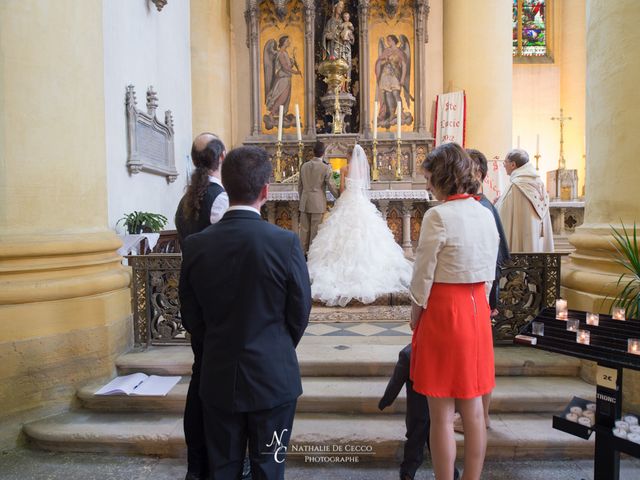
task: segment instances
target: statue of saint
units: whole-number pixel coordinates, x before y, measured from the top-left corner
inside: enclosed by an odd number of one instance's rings
[[[340,0],[334,4],[331,17],[326,22],[323,33],[323,47],[325,55],[325,59],[334,59],[343,58],[343,41],[341,37],[342,30],[342,26],[344,22],[342,16],[344,12],[344,4],[343,0]]]

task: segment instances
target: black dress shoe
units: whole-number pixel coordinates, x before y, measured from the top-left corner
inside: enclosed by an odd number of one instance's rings
[[[459,470],[458,469],[454,467],[454,480],[459,480],[460,474]]]

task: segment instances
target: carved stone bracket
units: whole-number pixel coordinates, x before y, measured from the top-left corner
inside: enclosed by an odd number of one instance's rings
[[[132,175],[143,171],[165,176],[169,184],[177,179],[178,173],[175,167],[174,136],[174,127],[173,118],[170,110],[165,111],[164,123],[159,121],[156,116],[156,112],[158,105],[158,97],[152,86],[147,89],[147,112],[142,112],[136,108],[136,97],[133,85],[128,85],[125,100],[127,124],[128,150],[127,167]]]
[[[168,2],[168,0],[151,0],[152,3],[155,4],[156,7],[158,12],[160,12]]]

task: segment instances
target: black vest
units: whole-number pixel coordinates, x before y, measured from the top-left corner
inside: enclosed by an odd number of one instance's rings
[[[216,183],[210,182],[204,195],[201,201],[197,218],[187,218],[185,215],[183,205],[186,197],[182,196],[175,215],[175,223],[180,245],[182,247],[184,240],[190,235],[201,231],[212,223],[210,223],[211,208],[216,198],[224,191],[223,187]]]

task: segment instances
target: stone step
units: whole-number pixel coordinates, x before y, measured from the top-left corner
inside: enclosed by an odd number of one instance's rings
[[[186,454],[181,415],[150,413],[100,413],[81,411],[59,415],[25,425],[24,430],[31,443],[46,450],[61,451],[138,454],[182,457]],[[328,453],[304,454],[303,450],[340,451],[342,456],[359,456],[358,465],[379,462],[396,463],[401,457],[405,431],[403,415],[360,416],[356,415],[300,414],[295,417],[292,440],[289,446],[290,461],[298,463],[319,463]],[[553,429],[551,414],[504,414],[492,416],[492,427],[488,432],[487,459],[535,458],[539,460],[558,458],[587,458],[593,455],[593,438],[587,441]],[[459,459],[463,452],[462,435],[456,434]],[[358,446],[366,453],[354,453],[354,446]]]
[[[497,377],[496,388],[492,395],[491,413],[552,412],[561,411],[574,395],[584,398],[594,398],[596,388],[577,378],[565,377]],[[373,414],[379,414],[378,402],[385,390],[388,379],[381,377],[304,377],[303,382],[303,393],[298,402],[298,413]],[[93,395],[102,385],[88,385],[78,391],[78,395],[84,406],[92,410],[110,412],[143,411],[179,413],[183,411],[189,380],[187,376],[164,397],[146,397],[121,395],[113,396],[99,396]],[[405,389],[403,388],[394,404],[384,410],[384,414],[402,413],[406,411],[405,396]]]
[[[387,377],[391,375],[398,358],[399,351],[410,341],[410,337],[386,337],[394,340],[394,344],[356,343],[355,337],[304,337],[297,350],[302,376],[322,376]],[[497,346],[495,352],[496,376],[578,376],[581,362],[575,358],[543,351],[528,347],[512,346]],[[159,375],[190,375],[193,356],[190,347],[182,346],[163,346],[130,352],[119,357],[116,364],[120,375],[138,372]],[[365,337],[362,341],[373,342],[375,339]]]

